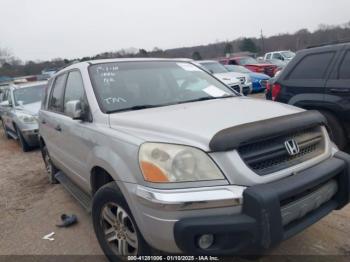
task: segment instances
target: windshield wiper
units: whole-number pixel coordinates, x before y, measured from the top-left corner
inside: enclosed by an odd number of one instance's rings
[[[133,106],[128,108],[112,110],[106,111],[107,114],[112,113],[127,111],[142,110],[142,109],[153,108],[162,106],[164,105],[136,105],[138,106]]]
[[[226,96],[216,97],[203,97],[195,99],[183,101],[175,103],[171,103],[155,105],[138,105],[126,108],[113,110],[106,111],[107,114],[121,112],[128,111],[132,111],[146,109],[151,108],[160,107],[178,104],[194,102],[201,101],[217,99],[228,98],[233,97],[237,97],[233,95],[224,95]]]
[[[237,97],[233,95],[224,95],[226,96],[214,97],[203,97],[195,99],[189,100],[178,102],[178,104],[187,103],[201,101],[212,100],[217,99],[221,99],[226,98]]]

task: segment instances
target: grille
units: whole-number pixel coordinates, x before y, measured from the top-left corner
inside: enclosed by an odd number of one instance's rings
[[[232,86],[231,87],[231,88],[239,93],[240,93],[240,86],[238,85],[234,85]]]
[[[324,139],[321,127],[314,127],[288,134],[274,137],[268,139],[247,144],[238,148],[238,152],[245,163],[256,173],[260,175],[266,175],[298,164],[302,162],[313,158],[323,153],[324,151]],[[289,154],[285,146],[285,142],[292,139],[294,139],[297,143],[300,149],[299,153],[292,155]]]
[[[242,91],[244,95],[248,95],[250,91],[250,90],[249,86],[245,86],[245,88],[244,86]]]

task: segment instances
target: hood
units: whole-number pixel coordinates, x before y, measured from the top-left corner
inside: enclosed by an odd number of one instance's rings
[[[36,116],[37,114],[38,116],[38,113],[41,107],[41,103],[39,100],[39,102],[27,104],[26,105],[18,106],[17,109],[20,110],[24,111],[31,114],[32,115]]]
[[[248,66],[263,67],[276,67],[276,65],[272,64],[262,63],[258,63],[260,64],[246,64],[243,66]]]
[[[209,142],[216,133],[223,129],[248,123],[276,117],[300,112],[304,110],[292,106],[275,102],[243,97],[235,97],[221,99],[202,101],[148,109],[110,114],[110,124],[111,128],[140,139],[140,143],[146,141],[182,144],[188,145],[200,148],[205,151],[209,151]]]
[[[269,76],[265,74],[252,72],[253,73],[249,73],[249,75],[254,81],[254,79],[257,80],[266,80],[271,78]]]
[[[239,85],[240,83],[239,79],[238,79],[230,73],[232,72],[229,72],[225,73],[220,73],[214,74],[214,76],[223,82],[227,85],[231,86],[234,85]]]

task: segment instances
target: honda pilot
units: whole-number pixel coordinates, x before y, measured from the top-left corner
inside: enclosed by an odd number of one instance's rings
[[[89,61],[74,64],[56,73],[50,81],[39,115],[41,149],[50,182],[55,183],[60,182],[92,215],[93,226],[100,246],[109,259],[116,260],[129,255],[150,254],[156,250],[173,254],[228,255],[258,249],[270,248],[300,232],[331,212],[342,208],[349,202],[350,176],[350,156],[338,150],[330,140],[326,129],[327,123],[324,117],[316,111],[306,111],[292,106],[245,97],[236,93],[219,80],[189,61],[178,59],[114,59]]]

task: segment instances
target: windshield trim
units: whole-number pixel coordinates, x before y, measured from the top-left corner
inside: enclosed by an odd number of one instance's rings
[[[124,110],[110,111],[106,110],[102,105],[103,103],[100,96],[99,96],[97,91],[96,90],[96,84],[94,79],[92,76],[91,69],[93,66],[114,63],[132,63],[136,62],[140,63],[147,62],[163,62],[188,63],[195,66],[205,73],[211,77],[215,79],[226,87],[227,87],[230,92],[232,92],[229,94],[234,96],[232,97],[238,97],[242,95],[229,87],[229,86],[219,79],[215,77],[209,72],[208,72],[195,63],[193,63],[190,61],[185,61],[180,59],[166,60],[159,59],[159,60],[155,59],[154,60],[150,60],[130,61],[122,61],[114,62],[116,61],[106,62],[93,63],[87,62],[89,67],[87,67],[89,78],[93,91],[95,97],[98,105],[101,112],[105,114],[109,114],[121,112],[130,112]],[[167,104],[159,105],[159,107],[169,106],[179,104],[181,103],[170,103],[172,104]],[[154,108],[156,107],[151,107]]]

